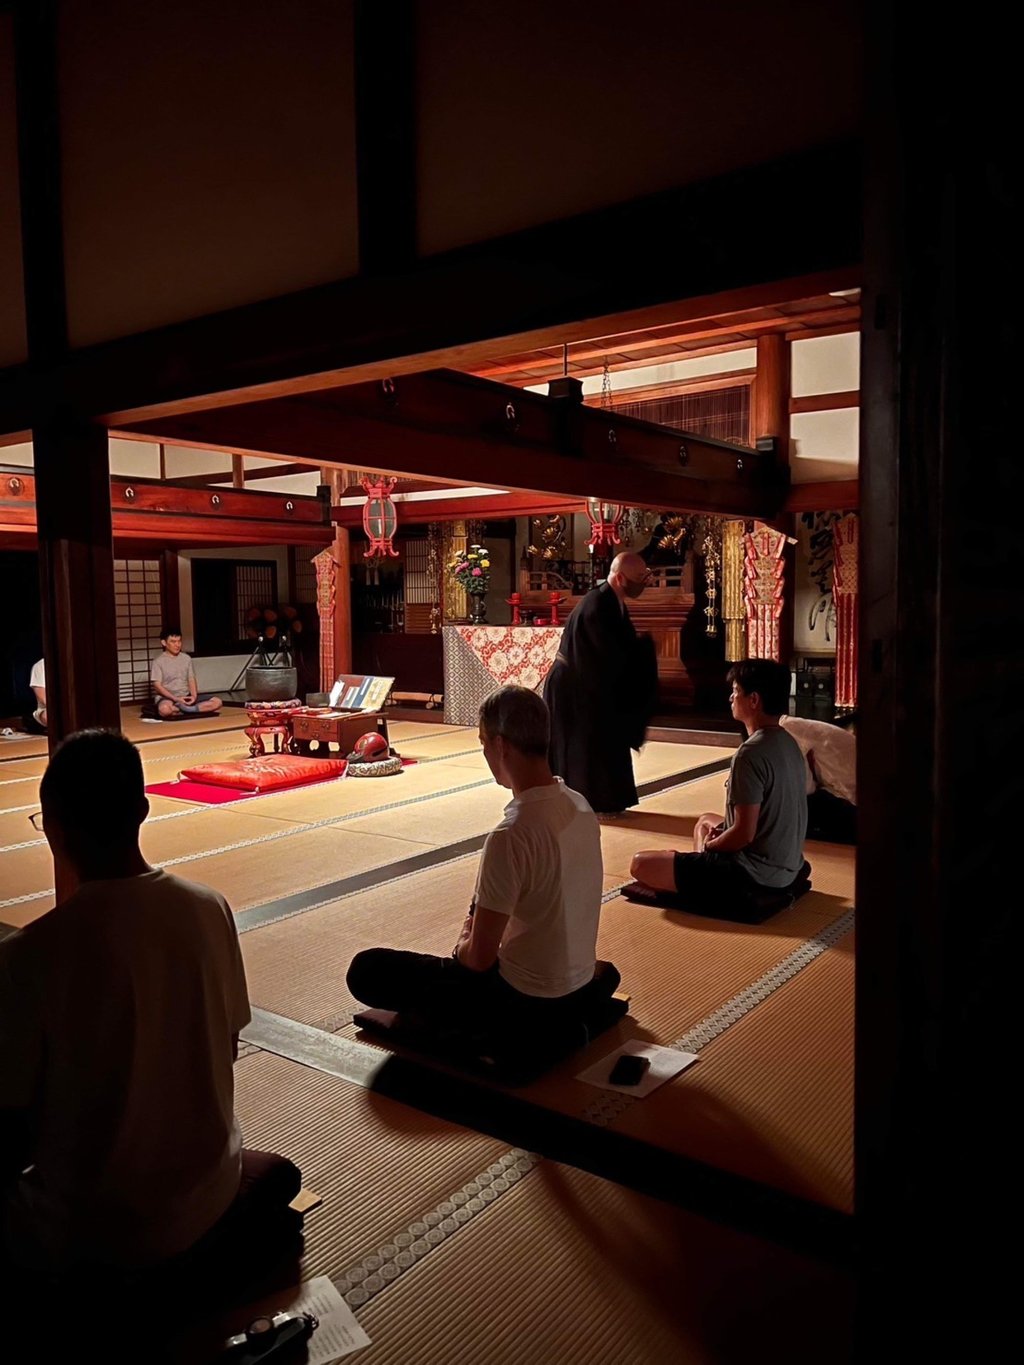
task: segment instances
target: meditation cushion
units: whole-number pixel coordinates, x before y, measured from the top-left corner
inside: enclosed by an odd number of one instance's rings
[[[312,758],[283,754],[272,754],[254,758],[200,765],[181,771],[180,777],[191,781],[249,791],[264,793],[340,777],[346,771],[345,759]]]
[[[374,777],[397,774],[403,770],[403,761],[396,754],[376,761],[358,762],[349,760],[348,777]]]
[[[730,900],[725,898],[705,903],[690,895],[684,896],[676,892],[656,890],[638,882],[633,882],[622,888],[621,895],[630,901],[655,905],[668,909],[740,923],[758,924],[794,904],[796,900],[811,889],[810,865],[805,862],[798,876],[790,886],[781,888],[759,888],[747,896]]]

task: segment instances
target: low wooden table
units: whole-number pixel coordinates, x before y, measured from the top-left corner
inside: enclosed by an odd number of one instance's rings
[[[336,746],[338,756],[345,757],[352,752],[358,739],[367,732],[379,732],[390,746],[386,716],[382,712],[338,711],[329,713],[297,714],[290,719],[292,735],[291,752],[313,756],[330,753],[332,744]]]
[[[271,736],[274,753],[288,752],[291,744],[291,737],[288,722],[272,723],[254,723],[245,728],[244,732],[250,741],[250,757],[265,756],[264,737]]]

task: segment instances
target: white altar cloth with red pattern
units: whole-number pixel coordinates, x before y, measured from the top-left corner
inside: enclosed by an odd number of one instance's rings
[[[539,691],[560,647],[562,627],[520,626],[450,626],[444,628],[445,723],[461,725],[476,725],[481,701],[502,686],[512,682]]]

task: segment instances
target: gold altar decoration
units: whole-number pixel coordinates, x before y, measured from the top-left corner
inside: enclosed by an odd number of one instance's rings
[[[564,515],[555,513],[544,517],[534,517],[531,522],[537,533],[527,548],[529,554],[548,560],[557,560],[570,558],[566,540],[567,521]]]
[[[716,519],[708,517],[701,542],[701,552],[704,560],[706,605],[704,611],[706,619],[705,634],[710,638],[714,638],[718,635],[716,605],[718,579],[722,561],[721,544]]]
[[[732,663],[747,657],[746,632],[746,610],[744,592],[745,549],[744,545],[745,523],[738,520],[726,520],[722,527],[722,606],[721,611],[724,627],[726,661]]]
[[[680,555],[682,554],[682,542],[686,537],[688,528],[686,521],[681,515],[675,514],[663,516],[662,523],[665,534],[658,540],[658,548],[665,550],[670,550]]]
[[[466,622],[469,618],[469,604],[467,594],[458,582],[446,573],[443,577],[443,610],[445,622]],[[468,536],[466,520],[459,520],[445,524],[445,538],[442,563],[448,564],[459,554],[464,556],[468,549]]]
[[[434,635],[438,634],[442,624],[442,608],[441,604],[442,590],[441,584],[443,559],[443,542],[442,525],[438,522],[431,522],[428,526],[427,551],[427,570],[431,585],[430,626],[430,633]]]
[[[835,690],[835,703],[838,708],[853,708],[857,705],[858,601],[859,516],[851,511],[833,524],[834,551],[833,572],[833,593],[837,632]]]
[[[745,595],[748,649],[751,657],[780,660],[780,640],[779,621],[783,611],[784,579],[783,553],[786,542],[785,534],[763,525],[756,525],[754,530],[745,536]]]
[[[312,559],[317,582],[316,600],[320,629],[319,661],[320,691],[329,692],[335,681],[334,621],[336,592],[337,564],[329,548],[325,548]]]

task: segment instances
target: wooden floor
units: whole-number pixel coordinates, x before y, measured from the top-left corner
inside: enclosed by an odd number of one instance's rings
[[[221,889],[237,912],[255,1017],[237,1067],[237,1104],[246,1144],[288,1153],[324,1202],[308,1215],[304,1276],[330,1275],[351,1303],[373,1344],[352,1358],[378,1365],[460,1362],[623,1362],[842,1361],[849,1356],[850,1286],[842,1262],[852,1200],[852,849],[809,843],[815,890],[764,926],[738,926],[632,904],[616,894],[638,847],[690,847],[694,819],[704,809],[720,809],[730,745],[650,743],[635,762],[643,797],[636,811],[602,827],[606,893],[599,952],[617,963],[632,1003],[621,1026],[536,1084],[516,1092],[396,1057],[356,1029],[343,975],[353,953],[376,942],[447,953],[471,892],[480,843],[508,798],[489,778],[473,729],[396,721],[392,741],[415,764],[391,779],[337,782],[211,808],[156,797],[143,840],[148,859]],[[54,903],[49,852],[29,824],[45,759],[42,745],[12,740],[0,749],[0,934],[45,913]],[[644,1100],[621,1099],[575,1079],[580,1071],[630,1037],[697,1052],[697,1064]],[[146,781],[169,781],[192,762],[245,755],[241,712],[206,721],[139,727]]]

